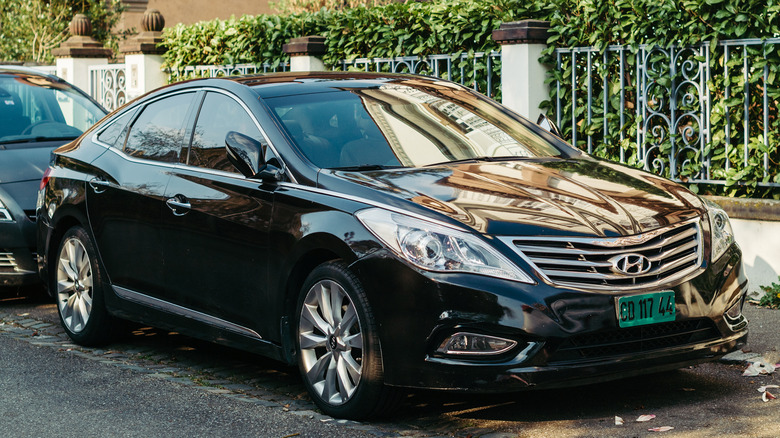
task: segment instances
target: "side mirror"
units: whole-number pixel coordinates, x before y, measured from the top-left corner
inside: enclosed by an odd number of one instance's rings
[[[225,138],[226,150],[229,161],[247,178],[255,177],[259,171],[261,166],[265,165],[262,153],[262,144],[256,140],[243,134],[233,131],[229,131]]]
[[[537,120],[537,125],[562,139],[561,133],[558,128],[552,120],[544,114],[540,114]]]

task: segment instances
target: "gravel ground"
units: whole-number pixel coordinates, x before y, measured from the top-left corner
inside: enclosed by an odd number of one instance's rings
[[[751,331],[748,348],[728,362],[711,363],[665,373],[567,389],[490,396],[431,392],[414,392],[390,421],[365,424],[336,420],[318,413],[308,398],[296,370],[261,357],[144,326],[105,349],[87,349],[70,344],[59,326],[54,305],[42,300],[14,299],[0,301],[0,429],[8,436],[80,435],[91,436],[223,436],[362,436],[557,437],[654,436],[649,427],[672,426],[663,436],[696,438],[713,436],[780,437],[780,399],[764,403],[757,388],[769,384],[780,384],[780,372],[757,377],[742,377],[745,361],[762,358],[772,363],[780,362],[780,311],[746,306]],[[657,416],[644,424],[633,420],[646,413]],[[624,425],[615,426],[615,416],[623,417]]]

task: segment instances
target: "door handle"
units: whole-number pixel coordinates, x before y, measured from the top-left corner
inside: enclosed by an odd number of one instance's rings
[[[108,187],[109,187],[111,183],[99,177],[95,177],[89,181],[89,186],[93,189],[94,193],[99,194],[105,192]]]
[[[187,201],[185,197],[181,195],[176,196],[166,200],[166,204],[171,210],[175,216],[182,216],[186,214],[191,208],[191,204]]]

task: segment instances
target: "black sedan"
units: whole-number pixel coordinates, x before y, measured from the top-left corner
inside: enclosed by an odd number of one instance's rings
[[[416,76],[351,73],[286,74],[198,80],[168,86],[131,103],[74,142],[57,150],[43,180],[38,207],[41,272],[56,300],[64,328],[73,340],[84,345],[106,342],[125,318],[263,354],[298,366],[312,398],[326,414],[363,419],[388,412],[404,387],[469,391],[512,391],[598,381],[677,368],[717,358],[745,344],[748,324],[742,313],[747,283],[726,213],[678,185],[649,173],[590,157],[489,99],[452,82]]]
[[[106,111],[84,93],[60,79],[29,68],[0,66],[0,292],[17,291],[19,287],[40,282],[35,259],[35,212],[36,198],[41,178],[48,164],[51,152],[56,148],[78,137],[91,126],[106,115]]]

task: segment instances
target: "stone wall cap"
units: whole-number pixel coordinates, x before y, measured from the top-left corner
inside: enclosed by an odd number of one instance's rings
[[[315,56],[327,53],[327,48],[325,44],[325,37],[317,36],[306,36],[304,37],[292,38],[288,43],[283,45],[283,52],[292,56]]]
[[[503,45],[510,44],[546,44],[549,34],[550,22],[541,20],[523,20],[521,21],[502,23],[499,29],[494,30],[492,34],[493,40]]]
[[[717,196],[703,196],[715,202],[724,209],[730,218],[737,219],[755,220],[764,221],[780,221],[780,201],[776,200],[764,199],[736,198]]]
[[[164,54],[168,49],[159,45],[163,41],[162,36],[162,32],[156,31],[145,31],[132,38],[121,43],[119,47],[119,51],[124,54],[137,54],[160,55]]]

